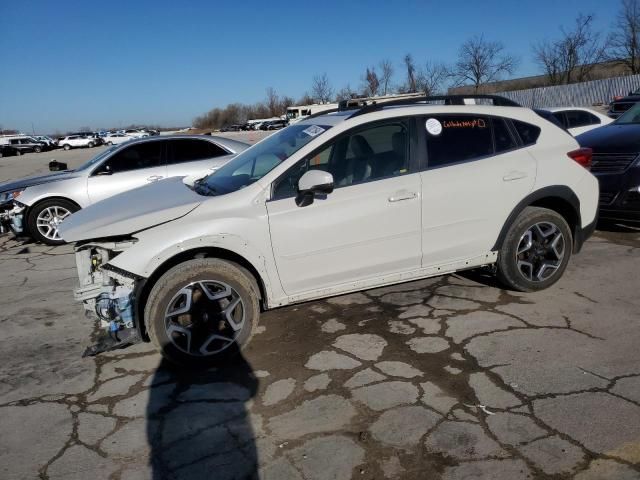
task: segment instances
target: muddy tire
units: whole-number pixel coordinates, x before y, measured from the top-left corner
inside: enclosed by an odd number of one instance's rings
[[[565,271],[571,256],[573,241],[571,230],[565,219],[555,211],[538,207],[526,207],[517,217],[508,230],[498,256],[497,269],[497,277],[504,286],[510,289],[523,292],[531,292],[545,289],[557,282]]]
[[[244,348],[252,337],[258,324],[260,310],[259,297],[254,281],[246,270],[234,263],[218,259],[205,258],[187,261],[174,267],[161,276],[151,290],[144,312],[145,325],[151,340],[166,359],[175,364],[196,369],[205,368],[227,362]]]

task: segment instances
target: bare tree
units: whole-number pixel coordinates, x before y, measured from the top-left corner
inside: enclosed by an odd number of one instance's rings
[[[416,69],[415,64],[413,58],[410,54],[406,54],[403,59],[406,69],[406,82],[403,89],[406,93],[413,93],[417,92]]]
[[[370,68],[367,68],[364,77],[364,91],[365,95],[370,96],[374,96],[378,95],[379,90],[380,86],[380,82],[377,74],[375,70],[375,66]]]
[[[392,76],[393,78],[394,69],[391,61],[386,59],[380,62],[380,70],[381,72],[380,77],[380,81],[382,89],[382,94],[386,96],[389,92]]]
[[[431,62],[427,62],[425,66],[418,71],[416,83],[420,91],[424,91],[426,95],[434,95],[444,92],[444,83],[449,78],[450,74],[446,65],[442,63]]]
[[[609,58],[621,64],[626,66],[631,74],[636,74],[640,73],[640,0],[622,0],[621,8],[618,14],[611,33],[608,40],[609,54]]]
[[[330,84],[327,74],[323,73],[322,75],[317,75],[313,77],[312,87],[311,91],[315,101],[319,103],[328,103],[331,98],[333,93],[333,89]]]
[[[297,102],[297,105],[305,105],[312,104],[316,101],[312,95],[311,95],[307,92],[305,92],[300,98]]]
[[[469,39],[463,43],[459,50],[458,59],[453,68],[452,75],[456,82],[461,85],[467,83],[472,83],[477,93],[481,85],[498,80],[504,75],[512,75],[518,64],[518,60],[516,57],[506,53],[502,43],[488,41],[481,35]]]
[[[283,96],[280,100],[280,110],[281,114],[287,113],[286,112],[287,108],[291,106],[295,105],[295,100],[291,97],[287,96]]]
[[[350,86],[350,84],[347,84],[347,85],[339,90],[336,94],[335,100],[338,102],[345,100],[348,100],[352,98],[356,95],[356,93]]]
[[[281,114],[280,107],[281,107],[279,97],[277,93],[273,87],[268,87],[266,90],[266,105],[269,111],[269,116],[277,116]]]
[[[534,47],[534,59],[544,70],[552,84],[566,84],[589,80],[592,71],[596,64],[606,59],[606,42],[601,41],[601,33],[593,30],[593,15],[586,15],[580,14],[576,19],[573,29],[569,30],[561,27],[561,37],[554,41],[545,41]]]

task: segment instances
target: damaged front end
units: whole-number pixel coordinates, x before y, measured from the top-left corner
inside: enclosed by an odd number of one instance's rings
[[[86,316],[100,322],[100,326],[103,331],[96,344],[87,348],[82,356],[92,356],[102,352],[124,347],[142,341],[136,315],[136,291],[141,279],[132,274],[110,265],[108,262],[135,243],[132,238],[118,241],[90,242],[76,245],[76,263],[80,285],[74,292],[75,299],[83,304]]]
[[[24,232],[24,214],[26,207],[23,205],[13,201],[11,201],[0,204],[0,233],[7,233],[12,230],[17,236]]]

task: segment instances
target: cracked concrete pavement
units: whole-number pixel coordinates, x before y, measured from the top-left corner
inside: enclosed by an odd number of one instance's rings
[[[639,231],[598,232],[572,261],[562,280],[549,290],[529,295],[500,290],[482,271],[445,276],[288,307],[263,314],[260,332],[235,364],[195,375],[169,368],[147,343],[86,359],[79,357],[95,331],[71,296],[77,278],[72,249],[20,242],[0,235],[0,326],[4,337],[0,349],[0,478],[6,479],[287,479],[576,479],[640,479],[640,260]]]
[[[8,479],[143,479],[180,478],[343,479],[481,478],[504,479],[640,479],[640,381],[639,276],[640,232],[598,232],[572,262],[563,279],[553,288],[533,295],[501,291],[481,272],[444,276],[275,310],[262,315],[263,329],[236,364],[197,375],[169,369],[147,343],[84,360],[79,355],[95,331],[71,297],[76,278],[72,249],[19,242],[7,236],[0,237],[0,325],[4,334],[0,355],[0,477]]]

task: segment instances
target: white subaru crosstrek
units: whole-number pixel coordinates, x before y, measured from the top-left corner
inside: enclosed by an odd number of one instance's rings
[[[428,104],[414,99],[412,104],[381,104],[314,116],[278,132],[251,147],[211,175],[191,185],[175,177],[102,201],[74,214],[59,227],[64,240],[75,242],[80,285],[75,294],[89,312],[96,313],[111,337],[89,350],[89,354],[142,339],[151,340],[170,361],[200,367],[220,361],[246,345],[257,327],[260,310],[494,264],[497,277],[508,288],[526,292],[544,289],[560,279],[571,257],[593,231],[597,219],[598,183],[588,170],[591,154],[560,128],[527,109],[513,106]]]

